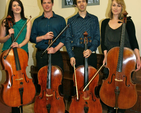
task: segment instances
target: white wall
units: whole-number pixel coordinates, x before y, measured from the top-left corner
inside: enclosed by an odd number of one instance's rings
[[[6,15],[5,14],[6,5],[6,1],[4,0],[0,0],[0,24],[1,22]],[[5,72],[4,71],[0,71],[0,79],[0,83],[4,81],[5,81],[6,75],[5,77]],[[0,53],[1,55],[2,44],[0,42]],[[0,65],[0,70],[2,69]]]
[[[141,35],[140,29],[141,31],[141,17],[140,13],[141,9],[140,4],[141,4],[141,0],[135,0],[133,3],[133,0],[125,0],[125,2],[127,6],[127,11],[129,16],[132,16],[132,18],[134,22],[136,29],[136,33],[137,39],[140,47],[141,49],[141,41],[140,37]],[[43,11],[42,8],[40,4],[40,0],[21,0],[24,6],[25,12],[26,17],[32,16],[32,23],[34,19],[42,14]],[[100,5],[90,6],[87,7],[87,11],[92,14],[96,15],[99,19],[100,26],[102,20],[107,17],[107,13],[109,8],[110,0],[100,0]],[[64,17],[66,20],[67,22],[67,19],[77,13],[77,9],[73,7],[69,8],[62,8],[62,0],[54,0],[54,4],[53,8],[54,12]],[[35,50],[35,45],[31,43],[29,43],[29,63],[28,61],[29,66],[27,68],[27,74],[30,78],[30,74],[29,72],[30,70],[30,66],[36,64],[35,58],[36,48]],[[8,4],[9,0],[0,0],[0,20],[2,20],[6,16],[5,12],[7,12],[5,7]],[[0,83],[3,83],[5,79],[4,75],[2,78],[2,73],[5,73],[2,71],[0,71]],[[101,53],[100,47],[99,47],[97,52],[100,53]],[[1,52],[2,45],[0,45],[0,50]],[[65,48],[62,49],[65,50]],[[141,54],[141,51],[140,52]]]

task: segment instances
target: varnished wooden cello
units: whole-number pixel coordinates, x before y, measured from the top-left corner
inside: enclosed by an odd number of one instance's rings
[[[7,77],[5,82],[6,83],[2,84],[2,92],[1,90],[2,95],[1,98],[3,103],[11,107],[17,107],[21,106],[21,109],[23,107],[22,106],[27,104],[31,103],[35,95],[35,87],[32,81],[32,79],[29,79],[26,74],[26,68],[28,60],[28,57],[27,52],[20,48],[11,48],[7,50],[6,50],[2,53],[0,58],[1,64],[3,68],[6,72]],[[10,28],[14,25],[13,24],[11,21],[11,17],[9,15],[6,19]],[[12,39],[12,43],[14,40],[14,34],[11,35]],[[27,23],[26,21],[25,25],[25,27]],[[20,111],[23,112],[22,110]]]
[[[126,26],[126,17],[127,13],[125,13],[124,22],[123,20],[122,29],[121,38],[120,47],[115,47],[110,50],[109,51],[107,55],[107,61],[106,66],[109,70],[109,75],[107,79],[103,81],[102,86],[100,90],[100,97],[103,102],[107,105],[116,109],[116,113],[118,110],[118,108],[122,109],[126,109],[130,108],[134,106],[137,100],[137,98],[136,85],[132,83],[131,78],[131,74],[134,69],[135,69],[136,61],[136,57],[134,53],[131,49],[124,47],[125,34]]]
[[[56,66],[52,66],[51,63],[51,54],[49,54],[48,57],[48,66],[45,66],[40,69],[38,73],[38,83],[41,87],[40,95],[36,96],[34,107],[34,112],[37,113],[65,113],[65,106],[64,102],[63,97],[60,96],[59,91],[59,86],[61,85],[62,77],[62,73],[60,68]],[[49,42],[51,42],[49,46],[45,50],[42,54],[41,57],[43,56],[46,51],[61,35],[68,27],[70,25],[67,25],[56,38],[52,41]]]
[[[58,89],[59,85],[61,85],[62,77],[62,73],[59,67],[53,66],[51,66],[51,54],[49,54],[48,65],[49,66],[45,66],[40,69],[38,73],[38,85],[39,83],[41,87],[41,91],[40,94],[36,97],[34,107],[34,112],[37,113],[64,113],[65,111],[65,107],[63,99],[64,98],[60,96]]]
[[[76,89],[77,89],[76,92],[77,95],[72,98],[72,101],[69,109],[69,113],[102,113],[102,107],[100,103],[100,99],[97,98],[95,94],[95,88],[97,85],[99,78],[99,76],[96,76],[94,80],[84,92],[83,89],[86,85],[87,85],[89,81],[97,71],[94,67],[90,66],[88,66],[87,58],[85,58],[85,66],[80,66],[75,70],[74,68],[74,78]],[[85,51],[86,49],[87,51],[87,35],[88,35],[86,31],[84,34]],[[76,75],[75,73],[76,71]]]

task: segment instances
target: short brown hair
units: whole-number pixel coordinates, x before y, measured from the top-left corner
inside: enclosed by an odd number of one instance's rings
[[[77,0],[73,0],[73,4],[76,5],[77,5]],[[88,3],[88,0],[86,0],[86,3]]]
[[[54,0],[51,0],[52,3],[54,3]],[[43,0],[41,0],[41,5],[43,2]]]

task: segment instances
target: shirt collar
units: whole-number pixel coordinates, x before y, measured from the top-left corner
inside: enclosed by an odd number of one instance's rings
[[[90,12],[89,14],[87,11],[86,16],[85,18],[90,17],[91,17]],[[81,17],[78,12],[76,15],[77,18],[80,18]]]
[[[50,18],[58,17],[57,16],[52,10],[53,14],[53,17]],[[43,14],[42,13],[41,18],[45,18],[44,15],[44,11]]]

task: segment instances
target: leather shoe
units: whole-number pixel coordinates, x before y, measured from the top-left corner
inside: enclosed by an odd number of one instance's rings
[[[115,109],[108,109],[107,113],[115,113],[116,112]]]

